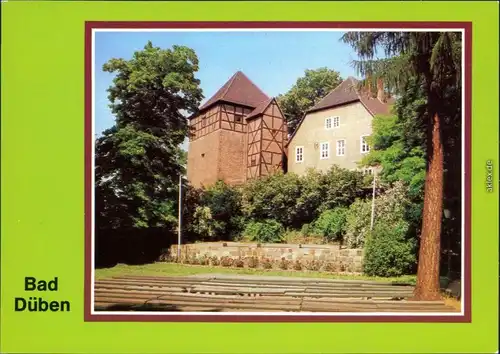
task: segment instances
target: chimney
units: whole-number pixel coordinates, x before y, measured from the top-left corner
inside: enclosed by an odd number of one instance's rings
[[[386,96],[384,90],[384,86],[383,81],[380,77],[377,81],[377,99],[380,101],[385,103],[386,101]]]

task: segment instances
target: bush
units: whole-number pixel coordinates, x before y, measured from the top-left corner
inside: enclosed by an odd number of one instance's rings
[[[373,231],[368,238],[365,247],[365,253],[363,265],[364,273],[371,276],[391,277],[409,274],[413,272],[416,262],[416,243],[414,239],[407,239],[408,227],[408,222],[401,221],[394,226],[380,223],[375,226]]]
[[[218,181],[213,185],[206,189],[202,194],[200,200],[202,206],[209,209],[211,213],[211,217],[215,225],[214,235],[210,236],[220,240],[227,240],[231,239],[241,231],[243,226],[241,218],[241,194],[238,189],[229,185],[222,181]]]
[[[300,232],[302,236],[306,236],[306,237],[312,234],[313,234],[313,227],[312,229],[311,224],[305,223],[307,224],[302,225],[301,231]]]
[[[297,271],[301,271],[302,269],[302,265],[300,261],[298,260],[296,260],[293,264],[293,269]]]
[[[233,259],[231,257],[223,256],[220,260],[220,265],[224,267],[231,267],[233,264]]]
[[[336,264],[332,262],[327,262],[324,267],[324,271],[333,273],[338,271],[338,268]]]
[[[219,266],[220,264],[219,258],[217,256],[214,256],[210,257],[210,265],[215,266]]]
[[[353,203],[356,198],[362,196],[363,180],[363,174],[358,171],[352,171],[335,166],[332,166],[324,175],[322,183],[322,202],[319,208],[320,212],[330,209],[333,209],[340,206],[347,206]]]
[[[300,231],[294,230],[287,230],[283,237],[283,242],[290,244],[325,244],[325,240],[322,235],[315,234],[317,233],[312,234],[312,231],[309,231],[311,228],[310,226],[306,226],[309,230],[304,230]],[[306,231],[311,233],[308,235],[302,234]],[[309,225],[311,224],[306,224]]]
[[[350,206],[346,215],[346,223],[345,227],[346,231],[344,239],[349,248],[359,248],[364,245],[364,241],[370,230],[371,214],[371,202],[358,199]]]
[[[256,257],[250,257],[248,260],[248,267],[251,268],[257,268],[259,264],[258,258]]]
[[[265,269],[271,269],[273,268],[273,264],[271,260],[266,258],[262,262],[262,267]]]
[[[307,260],[305,263],[305,268],[310,271],[318,271],[322,268],[323,264],[323,262],[318,260],[313,259],[311,260]]]
[[[256,220],[273,219],[277,220],[281,224],[287,226],[291,226],[295,223],[296,217],[296,209],[297,200],[300,196],[300,179],[296,174],[290,173],[285,174],[281,173],[276,173],[269,176],[249,181],[243,188],[242,205],[244,214],[247,218]]]
[[[218,221],[213,218],[211,209],[206,206],[197,206],[194,213],[191,227],[193,231],[203,239],[210,238],[208,239],[213,239],[217,237],[217,235],[224,232],[224,224]]]
[[[287,270],[289,267],[290,263],[291,262],[284,258],[282,258],[279,264],[279,268],[283,270]]]
[[[268,219],[261,222],[255,221],[248,223],[244,231],[244,236],[255,242],[270,243],[277,243],[282,242],[283,238],[284,230],[283,226],[275,220]]]
[[[375,198],[375,204],[374,227],[379,224],[384,224],[389,227],[394,227],[402,221],[407,219],[407,213],[411,205],[408,198],[407,187],[401,182],[396,182],[391,188],[387,189],[385,193]],[[357,199],[349,208],[346,218],[346,233],[345,238],[347,245],[351,248],[357,248],[362,247],[370,231],[372,204],[371,199],[365,200]]]
[[[342,240],[346,231],[346,218],[348,209],[344,207],[337,207],[337,208],[324,211],[314,223],[314,232],[324,237],[329,241],[337,241]]]
[[[243,268],[244,266],[244,261],[240,258],[238,258],[234,260],[234,266],[239,268]]]

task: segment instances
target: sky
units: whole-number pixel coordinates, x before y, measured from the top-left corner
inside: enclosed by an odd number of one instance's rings
[[[325,67],[338,71],[343,78],[357,75],[350,62],[356,58],[354,51],[346,44],[340,42],[341,32],[270,32],[96,32],[95,38],[95,132],[97,136],[114,124],[114,117],[108,107],[107,88],[112,84],[113,74],[102,72],[102,65],[112,58],[130,59],[134,52],[142,49],[149,39],[154,45],[166,49],[176,45],[191,47],[198,55],[200,68],[195,76],[200,80],[205,102],[238,70],[244,73],[271,98],[288,91],[299,77],[303,76],[306,69],[314,69]],[[187,141],[182,147],[187,148]]]

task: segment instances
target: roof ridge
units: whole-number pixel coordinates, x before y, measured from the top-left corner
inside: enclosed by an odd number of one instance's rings
[[[256,84],[243,72],[240,70],[239,69],[235,75],[239,73],[241,75],[247,80],[254,86],[265,96],[269,99],[270,97]]]
[[[266,109],[270,106],[273,101],[275,101],[275,97],[271,97],[258,103],[258,105],[247,115],[246,119],[252,118],[259,115],[263,113],[265,109]]]
[[[319,101],[318,102],[318,103],[322,101],[322,100],[326,98],[333,93],[334,93],[334,91],[338,89],[343,83],[349,79],[350,78],[348,78],[344,80],[339,84],[332,90]]]
[[[221,97],[224,97],[228,92],[233,83],[234,83],[235,79],[240,71],[238,71],[232,75],[229,79],[227,83],[229,83],[228,84],[226,88],[222,93]]]

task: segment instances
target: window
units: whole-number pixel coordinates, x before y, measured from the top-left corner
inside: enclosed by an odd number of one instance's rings
[[[206,123],[206,117],[202,117],[201,124],[202,127],[205,127]]]
[[[325,129],[331,129],[332,127],[332,118],[326,118],[325,121]]]
[[[303,147],[299,146],[301,147],[296,147],[295,151],[296,155],[296,162],[298,163],[303,161]]]
[[[363,169],[363,174],[366,175],[372,175],[373,173],[373,172],[372,168],[367,168]]]
[[[337,156],[344,156],[345,154],[345,140],[337,140]]]
[[[337,117],[333,117],[333,126],[334,128],[339,127],[340,123],[340,117],[336,116]]]
[[[237,123],[242,123],[243,117],[243,115],[239,114],[235,114],[234,117],[234,121]]]
[[[256,157],[252,157],[251,160],[251,166],[256,166],[257,162],[256,161]]]
[[[327,142],[323,142],[325,143],[321,143],[320,155],[320,159],[328,159],[329,157],[329,143]]]
[[[368,136],[361,136],[361,153],[366,153],[370,151],[370,148],[366,140],[366,137]]]

